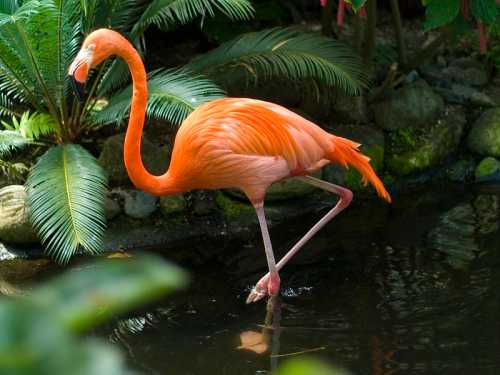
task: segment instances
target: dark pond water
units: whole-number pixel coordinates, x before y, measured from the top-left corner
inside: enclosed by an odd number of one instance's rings
[[[203,267],[187,266],[192,276],[191,289],[167,298],[139,312],[100,328],[95,334],[112,341],[126,352],[131,366],[147,374],[266,374],[286,359],[304,352],[350,370],[354,374],[500,374],[500,231],[498,226],[500,211],[500,186],[485,186],[470,190],[438,185],[427,191],[398,197],[391,207],[372,202],[360,202],[323,230],[282,273],[283,294],[272,311],[266,311],[266,304],[244,305],[248,288],[265,270],[264,255],[257,232],[256,240],[243,244],[207,244],[207,246],[224,246],[226,251],[246,256],[218,257]],[[276,249],[283,254],[319,216],[296,219],[271,231]],[[240,349],[242,337],[252,345],[253,351]]]
[[[375,203],[361,203],[351,208],[321,232],[282,274],[283,295],[272,312],[267,312],[265,303],[248,306],[244,304],[248,286],[264,272],[264,256],[258,236],[249,244],[228,244],[224,246],[255,256],[254,267],[246,260],[251,270],[244,274],[241,267],[222,259],[202,267],[191,267],[193,282],[189,290],[166,299],[133,317],[107,325],[99,332],[126,350],[131,365],[149,374],[265,374],[295,353],[306,352],[360,374],[500,374],[500,245],[499,216],[500,186],[491,186],[465,191],[458,188],[437,186],[430,191],[399,197],[391,208]],[[296,219],[272,231],[273,242],[279,251],[284,252],[318,217]],[[242,334],[254,351],[240,349]],[[263,329],[265,321],[275,329]]]

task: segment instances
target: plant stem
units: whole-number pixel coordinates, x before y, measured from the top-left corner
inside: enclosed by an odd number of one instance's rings
[[[398,0],[390,0],[392,20],[393,20],[394,28],[398,51],[399,63],[403,65],[406,64],[406,53],[405,46],[402,29],[402,25],[401,16],[399,8]]]
[[[367,23],[365,31],[365,40],[363,48],[362,55],[363,61],[365,65],[370,65],[373,53],[375,46],[375,38],[377,19],[377,0],[369,0],[366,2],[367,14]]]
[[[327,0],[325,6],[323,7],[321,23],[322,23],[322,34],[326,36],[332,36],[333,34],[333,29],[332,25],[333,17],[333,4],[334,0]]]
[[[360,53],[361,51],[363,39],[364,23],[365,23],[361,16],[357,12],[354,17],[354,37],[353,35],[354,42],[354,46],[357,52]]]

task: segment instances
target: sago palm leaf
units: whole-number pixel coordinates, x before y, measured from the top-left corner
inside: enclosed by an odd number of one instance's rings
[[[38,139],[42,136],[49,135],[55,133],[60,133],[59,124],[49,115],[45,113],[32,113],[25,111],[18,120],[14,115],[11,119],[11,122],[1,121],[1,122],[5,129],[16,131],[22,136],[29,139],[34,140]]]
[[[185,24],[199,17],[213,16],[216,10],[220,11],[232,20],[244,20],[249,19],[253,16],[254,10],[249,0],[153,0],[143,9],[141,17],[136,21],[129,34],[129,38],[139,50],[144,51],[143,34],[147,27],[154,24],[164,29],[171,28],[180,23]],[[98,89],[99,96],[108,95],[115,90],[123,87],[127,82],[129,77],[126,64],[120,60],[115,60],[108,71],[106,72]]]
[[[0,130],[0,158],[4,158],[10,156],[12,152],[20,149],[31,143],[33,140],[24,136],[20,132],[13,130]]]
[[[231,41],[224,43],[216,49],[191,61],[185,68],[193,71],[203,73],[215,78],[231,80],[231,72],[238,70],[253,79],[285,78],[296,81],[311,79],[328,86],[335,86],[350,94],[358,93],[367,83],[367,77],[363,69],[361,61],[357,54],[348,47],[332,39],[314,33],[302,32],[288,28],[284,29],[277,28],[258,32],[244,34]]]
[[[0,117],[7,116],[15,116],[16,112],[13,110],[14,104],[7,96],[0,91]]]
[[[102,239],[105,228],[104,205],[107,181],[104,171],[97,163],[96,159],[80,146],[73,144],[64,144],[49,149],[38,161],[31,171],[27,182],[28,200],[31,210],[31,220],[49,254],[62,263],[67,262],[74,253],[81,247],[89,253],[99,253],[102,249]]]
[[[168,29],[177,24],[186,24],[199,17],[214,16],[216,10],[220,11],[232,20],[245,20],[249,19],[253,16],[254,10],[250,1],[246,0],[153,0],[143,12],[141,17],[133,28],[131,35],[132,39],[139,37],[142,33],[150,24],[154,24],[159,27],[164,29]]]
[[[148,117],[167,121],[173,124],[179,124],[197,107],[203,103],[225,96],[224,91],[211,81],[201,76],[195,76],[180,70],[159,70],[149,74],[148,87],[149,92],[147,110]],[[101,111],[96,113],[94,118],[91,121],[104,124],[109,123],[119,123],[127,116],[129,111],[132,93],[130,86],[111,98],[108,105]]]
[[[11,98],[15,98],[19,101],[28,103],[39,111],[48,110],[55,119],[59,119],[64,116],[66,101],[66,73],[71,59],[77,50],[79,41],[75,36],[75,25],[71,23],[77,19],[74,14],[78,8],[75,0],[48,0],[42,1],[32,0],[26,2],[12,15],[0,14],[0,91]]]
[[[138,0],[80,0],[80,6],[82,13],[82,23],[84,35],[95,29],[105,27],[124,33],[130,30],[135,22],[140,17],[140,11],[144,8]]]
[[[19,1],[15,0],[0,0],[0,13],[7,14],[12,14],[18,9],[19,5]]]

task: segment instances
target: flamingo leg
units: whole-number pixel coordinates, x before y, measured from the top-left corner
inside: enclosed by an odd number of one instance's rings
[[[282,269],[289,260],[302,248],[304,244],[314,236],[317,232],[350,204],[353,195],[351,191],[343,187],[309,176],[298,177],[303,181],[314,186],[333,193],[339,195],[339,200],[336,205],[307,232],[283,257],[276,265],[276,272]],[[247,303],[254,302],[264,297],[266,294],[262,295],[262,291],[265,290],[265,285],[269,283],[271,273],[268,273],[259,280],[247,299]]]
[[[273,296],[279,293],[280,281],[271,242],[264,211],[263,204],[261,203],[254,205],[259,222],[263,240],[269,272],[265,284],[256,285],[248,297],[246,302],[249,303],[257,301],[267,295]]]

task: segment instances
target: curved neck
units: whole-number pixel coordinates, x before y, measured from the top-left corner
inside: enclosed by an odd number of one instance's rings
[[[123,58],[129,67],[132,76],[133,84],[133,93],[129,121],[125,138],[124,149],[124,160],[126,169],[131,180],[136,187],[142,190],[155,195],[166,195],[179,193],[181,191],[175,187],[175,183],[170,175],[168,171],[164,174],[160,176],[156,176],[149,173],[142,162],[141,153],[141,141],[145,119],[148,92],[147,87],[147,78],[144,66],[140,56],[132,45],[124,39],[125,42],[118,49],[116,54]]]

